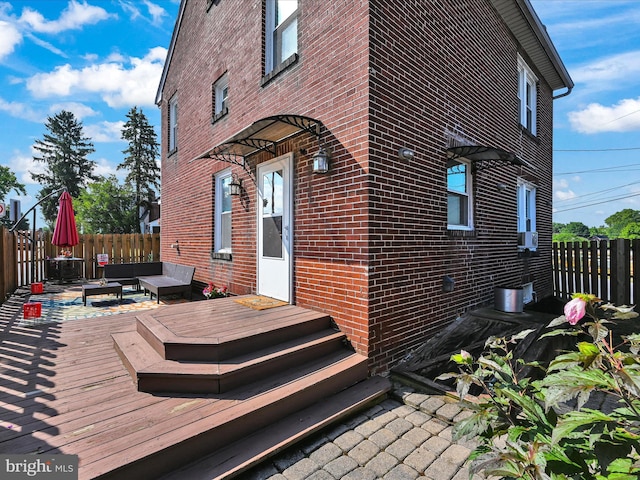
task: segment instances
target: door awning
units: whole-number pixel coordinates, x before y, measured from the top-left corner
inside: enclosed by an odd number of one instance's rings
[[[495,147],[476,145],[464,145],[462,146],[451,147],[447,149],[447,154],[451,159],[464,158],[470,161],[472,166],[472,171],[475,172],[486,169],[498,167],[506,165],[527,165],[524,161],[518,158],[514,153]]]
[[[312,118],[298,115],[281,114],[263,118],[254,122],[223,142],[208,150],[197,158],[211,158],[237,164],[244,165],[244,159],[261,151],[267,151],[275,156],[278,144],[284,140],[301,132],[307,132],[319,137],[321,122]]]

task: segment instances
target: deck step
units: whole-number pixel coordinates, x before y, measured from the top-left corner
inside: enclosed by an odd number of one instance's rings
[[[112,334],[115,348],[141,392],[219,393],[228,391],[234,388],[331,353],[344,348],[345,334],[331,329],[326,329],[245,354],[223,362],[181,362],[163,359],[153,347],[136,331]]]
[[[251,384],[251,388],[241,390],[242,396],[218,414],[184,425],[177,425],[169,431],[156,437],[153,442],[148,443],[145,451],[128,452],[126,464],[114,469],[112,459],[102,458],[88,466],[83,473],[87,478],[118,479],[125,478],[156,479],[167,472],[173,471],[213,453],[222,451],[235,442],[243,442],[239,450],[244,450],[244,440],[263,428],[273,431],[270,427],[285,418],[315,405],[320,409],[327,403],[326,399],[365,380],[367,376],[367,358],[361,355],[343,351],[283,372],[279,378],[270,378]],[[233,393],[228,393],[223,398],[233,398]],[[298,421],[305,419],[304,414]]]
[[[218,335],[191,337],[177,334],[170,328],[166,326],[151,313],[145,313],[137,316],[137,330],[154,349],[164,358],[170,360],[197,361],[222,361],[304,335],[331,328],[331,316],[310,310],[302,314],[286,316],[287,307],[280,307],[274,319],[265,322],[263,326],[258,330],[248,333],[242,328],[254,321],[250,316],[247,320],[235,319],[232,323],[237,325],[234,329]],[[213,315],[211,319],[212,325],[216,325],[217,319]]]
[[[372,377],[336,394],[332,397],[293,414],[234,443],[192,464],[163,476],[160,480],[181,480],[185,479],[200,480],[227,479],[238,475],[300,441],[336,422],[340,421],[383,399],[392,387],[388,379],[380,377]]]

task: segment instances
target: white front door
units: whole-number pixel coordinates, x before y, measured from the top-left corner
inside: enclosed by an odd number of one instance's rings
[[[257,289],[259,294],[289,302],[291,301],[293,228],[292,227],[292,154],[288,154],[271,161],[259,165],[257,170],[258,190],[257,221],[258,244]]]

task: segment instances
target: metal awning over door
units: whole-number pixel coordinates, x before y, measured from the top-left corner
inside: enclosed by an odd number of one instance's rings
[[[266,151],[275,156],[278,144],[287,139],[301,132],[307,132],[318,137],[320,133],[321,122],[309,117],[298,115],[281,114],[267,117],[257,120],[231,137],[205,152],[196,158],[210,158],[240,165],[246,170],[244,159],[261,151]]]

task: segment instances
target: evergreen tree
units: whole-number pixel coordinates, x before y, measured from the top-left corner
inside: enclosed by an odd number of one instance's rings
[[[42,186],[37,198],[41,200],[53,192],[65,187],[73,198],[77,198],[82,190],[90,180],[95,180],[94,171],[96,163],[86,157],[95,151],[89,139],[83,136],[83,124],[77,120],[72,112],[64,110],[52,117],[48,117],[45,126],[48,131],[41,140],[36,140],[34,147],[41,156],[34,156],[35,161],[46,164],[45,173],[36,173],[30,172],[32,179]],[[51,227],[55,222],[59,196],[53,195],[42,202],[41,206],[44,219]]]
[[[155,131],[142,111],[133,106],[127,115],[128,120],[122,131],[122,138],[130,144],[124,152],[125,156],[124,161],[117,166],[118,170],[123,169],[129,171],[124,181],[133,188],[138,218],[141,212],[149,208],[156,195],[156,191],[160,186],[160,169],[157,162],[157,158],[159,154],[159,147]]]

